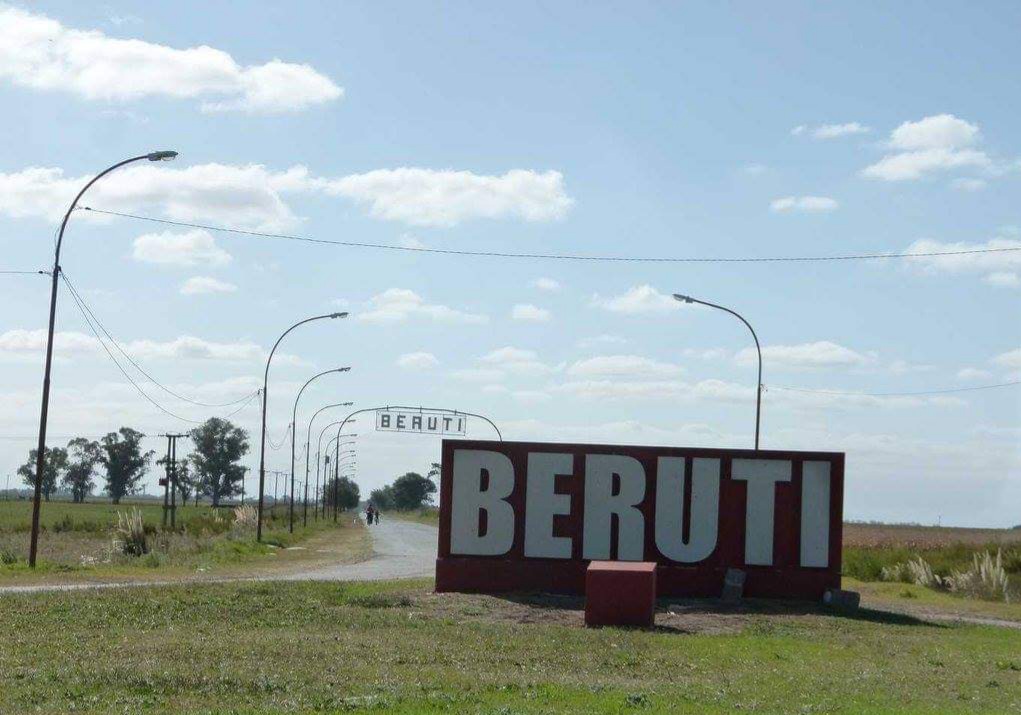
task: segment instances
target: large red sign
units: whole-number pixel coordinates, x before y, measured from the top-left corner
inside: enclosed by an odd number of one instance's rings
[[[439,543],[436,571],[436,590],[482,592],[534,591],[583,594],[586,564],[592,560],[654,561],[658,564],[657,582],[660,596],[719,596],[728,567],[746,571],[745,595],[819,599],[826,589],[840,586],[844,454],[838,453],[738,450],[454,440],[443,440]]]

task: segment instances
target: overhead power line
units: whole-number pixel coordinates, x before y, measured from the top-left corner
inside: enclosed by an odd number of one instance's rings
[[[61,271],[61,276],[66,284],[73,299],[87,325],[105,352],[121,373],[141,396],[158,409],[169,416],[184,422],[198,425],[203,424],[205,420],[195,420],[180,416],[165,407],[145,392],[114,355],[90,318],[88,310],[81,298]],[[233,416],[250,403],[258,393],[253,393],[244,404],[228,416]]]
[[[793,392],[845,396],[893,397],[906,396],[919,396],[958,393],[1017,386],[1021,384],[1021,380],[1008,382],[966,387],[929,390],[896,392],[863,392],[843,391],[823,390],[783,386],[767,386],[769,390],[777,390]]]
[[[553,260],[590,262],[677,263],[760,263],[817,262],[897,259],[1003,253],[1021,251],[1021,247],[1011,247],[908,253],[898,252],[853,254],[830,256],[719,257],[686,257],[622,256],[459,250],[408,246],[382,243],[347,241],[265,232],[179,221],[80,206],[80,210],[107,215],[187,228],[195,228],[241,236],[355,248],[361,248],[405,252],[475,257]]]
[[[39,270],[0,270],[0,274],[9,275],[50,275],[49,271]]]
[[[244,402],[250,401],[252,396],[259,393],[259,389],[237,399],[224,403],[207,403],[192,399],[175,392],[158,381],[129,355],[101,322],[90,307],[76,290],[65,272],[61,271],[61,276],[71,291],[76,296],[95,323],[119,352],[142,374],[152,382],[158,388],[178,399],[198,406],[215,408],[228,407]]]

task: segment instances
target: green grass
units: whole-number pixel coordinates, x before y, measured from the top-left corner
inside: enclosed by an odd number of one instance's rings
[[[998,550],[1002,550],[1004,557],[1004,566],[1008,573],[1015,575],[1021,574],[1021,546],[1006,546],[994,543],[979,545],[960,543],[951,543],[942,546],[925,548],[892,545],[888,546],[845,547],[843,553],[843,574],[860,580],[869,581],[880,580],[880,575],[883,568],[906,562],[920,556],[928,562],[937,575],[945,576],[956,570],[966,570],[971,566],[974,555],[984,552],[995,554]]]
[[[1021,703],[1021,632],[986,627],[926,625],[867,612],[858,620],[811,613],[787,616],[750,613],[742,617],[739,631],[720,634],[580,628],[576,613],[569,622],[539,623],[500,619],[500,613],[521,605],[500,599],[428,594],[430,583],[418,582],[372,584],[282,583],[215,585],[3,597],[5,636],[0,642],[0,712],[332,712],[370,710],[391,712],[548,713],[728,713],[737,710],[764,713],[942,713],[1015,712]]]
[[[389,511],[383,512],[383,518],[392,518],[435,526],[439,525],[439,511],[437,507],[428,506],[416,510],[402,511]]]
[[[287,529],[287,506],[282,504],[265,512],[263,544],[254,543],[254,533],[231,534],[232,508],[213,509],[208,506],[179,506],[175,529],[161,529],[163,507],[159,504],[126,502],[117,506],[104,502],[80,504],[53,502],[43,503],[38,566],[32,571],[27,564],[31,503],[27,501],[0,502],[0,583],[56,582],[62,580],[108,580],[112,578],[146,578],[184,575],[190,573],[222,573],[242,564],[257,564],[276,555],[280,549],[301,544],[321,533],[335,528],[331,520],[310,521],[307,528],[300,527],[300,509],[296,513],[299,525],[293,534]],[[151,552],[143,557],[125,556],[112,547],[112,526],[116,524],[118,511],[126,512],[137,507],[143,515]],[[341,531],[350,527],[349,520],[342,520]]]

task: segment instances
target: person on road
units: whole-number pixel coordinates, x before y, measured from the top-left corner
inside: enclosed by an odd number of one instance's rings
[[[366,506],[366,521],[368,525],[372,525],[374,520],[375,514],[375,509],[371,502]]]

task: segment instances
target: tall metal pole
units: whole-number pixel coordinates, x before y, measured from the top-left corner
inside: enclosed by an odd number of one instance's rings
[[[290,474],[291,490],[289,509],[289,531],[293,534],[294,526],[294,502],[295,472],[294,468],[295,458],[296,432],[297,432],[296,415],[299,401],[302,394],[311,382],[324,375],[349,371],[351,367],[342,367],[321,372],[308,379],[297,393],[292,414],[292,422],[291,435],[292,441]]]
[[[310,436],[312,426],[316,417],[325,410],[340,406],[352,406],[353,402],[346,402],[342,403],[336,403],[325,406],[316,411],[310,419],[307,428],[306,451],[306,483],[310,478]],[[318,520],[318,496],[319,468],[319,453],[317,450],[317,457],[316,490],[314,494],[315,498],[314,517]],[[321,447],[321,435],[320,437],[320,449]]]
[[[55,326],[56,305],[60,270],[60,253],[65,230],[71,214],[86,191],[102,177],[123,166],[141,160],[157,161],[174,159],[178,153],[174,151],[158,151],[130,158],[113,165],[98,174],[81,189],[71,203],[61,222],[55,249],[53,269],[51,273],[51,289],[47,339],[36,464],[29,557],[29,567],[36,567],[41,501],[41,490],[45,465],[45,450]]]
[[[724,311],[738,318],[750,331],[756,346],[758,358],[758,371],[755,426],[755,450],[759,451],[759,444],[762,388],[762,356],[760,344],[756,334],[749,322],[737,312],[726,307],[680,294],[674,294],[673,297],[680,302],[689,303],[696,303]]]
[[[347,317],[347,311],[310,317],[296,323],[282,333],[275,343],[268,356],[264,373],[264,383],[262,391],[262,403],[259,480],[259,496],[257,512],[257,541],[261,541],[262,531],[262,520],[265,484],[265,453],[269,368],[274,354],[281,341],[293,330],[303,324],[326,318],[334,319]]]

